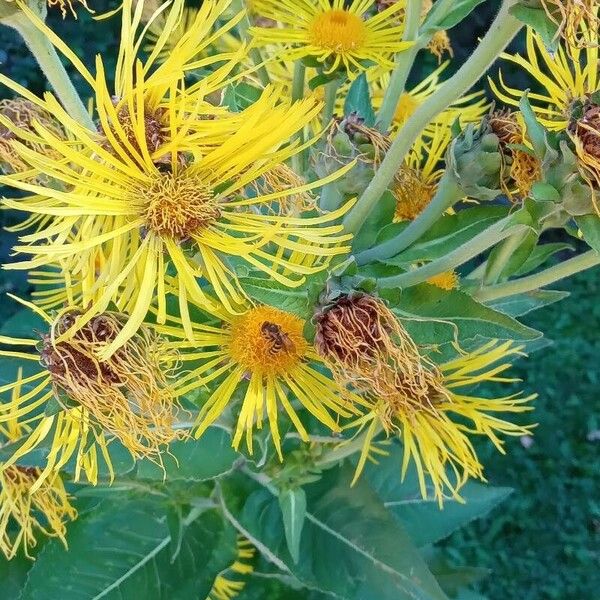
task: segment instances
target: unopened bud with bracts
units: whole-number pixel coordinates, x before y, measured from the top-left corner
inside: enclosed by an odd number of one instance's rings
[[[502,193],[500,179],[503,161],[499,137],[493,131],[487,116],[482,121],[478,128],[473,124],[468,124],[463,130],[452,142],[446,156],[447,170],[452,173],[465,195],[481,200],[492,200]]]
[[[366,125],[363,118],[354,112],[345,117],[335,120],[328,135],[325,149],[317,161],[316,167],[319,175],[324,176],[331,174],[341,167],[356,160],[356,165],[348,174],[336,181],[337,188],[344,194],[355,194],[362,193],[372,179],[374,172],[383,159],[390,145],[389,138],[377,130]]]

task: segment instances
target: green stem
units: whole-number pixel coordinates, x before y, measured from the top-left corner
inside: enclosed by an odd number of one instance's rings
[[[449,79],[416,110],[396,136],[380,167],[372,180],[356,204],[344,220],[344,225],[347,231],[353,233],[357,232],[392,180],[403,162],[405,157],[420,133],[431,120],[471,88],[485,73],[489,67],[522,27],[521,23],[509,13],[509,9],[517,0],[504,0],[498,15],[472,55],[454,75]]]
[[[490,257],[484,278],[484,284],[489,285],[497,283],[501,276],[503,270],[513,254],[524,240],[528,231],[515,233],[500,244],[494,256]]]
[[[329,125],[334,113],[337,94],[341,81],[337,77],[325,85],[325,105],[323,110],[322,121],[323,127],[325,128]]]
[[[470,280],[481,279],[484,277],[487,267],[487,260],[483,262],[469,273],[462,278],[463,280],[466,279]]]
[[[292,84],[292,102],[300,100],[304,97],[305,77],[306,68],[302,62],[299,60],[295,62]],[[305,156],[306,150],[305,150],[292,156],[292,169],[298,174],[302,174],[305,169]],[[304,127],[296,133],[295,138],[300,146],[304,143]]]
[[[473,294],[475,298],[481,301],[486,302],[510,296],[535,290],[551,284],[569,276],[595,266],[600,265],[600,254],[592,249],[582,254],[533,275],[483,288]]]
[[[407,80],[417,54],[423,45],[422,43],[415,43],[411,48],[397,55],[395,60],[396,64],[395,68],[391,76],[388,88],[386,91],[378,116],[379,127],[381,131],[386,132],[390,126],[399,100],[405,89]],[[422,0],[408,0],[406,11],[405,28],[403,38],[404,41],[416,41],[418,33],[421,14]]]
[[[38,29],[23,13],[18,13],[5,20],[5,24],[14,28],[21,36],[38,63],[48,81],[52,87],[57,97],[69,115],[90,130],[97,130],[92,119],[75,89],[54,47],[43,32]]]
[[[444,256],[416,269],[397,275],[378,279],[378,285],[382,288],[403,288],[412,286],[426,281],[431,277],[440,273],[454,269],[515,233],[529,229],[524,225],[518,225],[510,226],[510,217],[506,217],[473,238],[467,243],[450,252]]]
[[[356,257],[356,262],[360,265],[377,260],[382,260],[396,255],[420,238],[438,219],[447,209],[461,199],[463,192],[453,176],[447,171],[440,181],[436,194],[425,208],[400,234],[393,238],[360,253]]]
[[[269,75],[264,65],[264,62],[260,50],[255,47],[251,47],[248,52],[251,59],[257,67],[257,73],[260,81],[263,86],[267,86],[271,83]],[[249,31],[251,25],[247,12],[239,23],[238,27],[241,36],[244,41],[249,42],[251,37]]]

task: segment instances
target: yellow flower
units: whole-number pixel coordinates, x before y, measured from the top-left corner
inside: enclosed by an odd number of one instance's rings
[[[440,65],[432,72],[422,79],[412,89],[405,91],[400,97],[395,112],[392,125],[392,130],[397,130],[410,118],[417,108],[439,89],[443,82],[440,77],[451,62],[447,61]],[[439,125],[450,127],[455,120],[460,118],[462,124],[479,121],[487,110],[487,102],[482,92],[473,92],[458,99],[437,115],[431,123],[427,125],[422,135],[431,137]],[[390,79],[389,74],[378,70],[370,77],[371,83],[372,102],[375,109],[380,110],[385,93],[389,87]]]
[[[391,189],[392,193],[396,199],[395,221],[414,220],[429,203],[435,194],[440,179],[443,173],[441,163],[452,137],[450,128],[439,126],[432,130],[433,137],[429,139],[424,137],[418,138],[395,177]]]
[[[534,155],[533,151],[529,152],[517,147],[509,147],[513,145],[525,146],[530,149],[531,145],[527,138],[525,125],[520,113],[511,113],[509,109],[496,111],[492,114],[489,121],[492,131],[498,136],[503,157],[508,164],[503,165],[501,183],[503,190],[511,200],[515,201],[515,195],[519,198],[525,198],[529,195],[532,185],[542,177],[540,160]]]
[[[252,5],[256,15],[276,22],[281,26],[259,27],[250,28],[254,42],[259,47],[277,46],[276,58],[295,61],[309,56],[323,64],[326,73],[331,73],[341,67],[351,76],[369,67],[366,63],[370,62],[391,70],[395,54],[408,48],[412,43],[402,41],[403,25],[395,21],[394,16],[404,8],[405,1],[398,2],[378,14],[368,15],[376,0],[335,0],[331,2],[324,0],[255,0]]]
[[[246,584],[245,578],[255,570],[252,563],[255,553],[255,549],[251,542],[245,538],[239,536],[237,544],[238,554],[236,561],[227,569],[216,577],[214,584],[206,600],[233,600],[244,588]]]
[[[48,160],[46,155],[15,141],[12,147],[31,168],[49,175],[62,186],[50,188],[34,184],[23,174],[6,175],[1,182],[34,194],[18,201],[5,200],[7,205],[33,214],[25,225],[36,225],[35,232],[22,236],[16,251],[33,255],[33,259],[11,264],[8,268],[35,268],[60,262],[73,275],[80,273],[82,280],[94,273],[96,301],[78,321],[79,327],[114,301],[120,310],[131,313],[130,322],[101,354],[106,359],[136,331],[154,302],[159,308],[159,321],[165,321],[167,269],[175,272],[173,283],[183,305],[189,298],[208,305],[199,277],[211,284],[219,301],[230,310],[245,298],[229,261],[242,262],[290,286],[301,285],[306,275],[324,268],[331,256],[348,251],[339,243],[350,239],[335,222],[349,207],[349,203],[338,212],[306,218],[286,215],[288,199],[297,198],[343,173],[310,183],[299,182],[296,174],[280,166],[301,149],[288,141],[317,115],[321,106],[309,100],[292,104],[280,91],[269,87],[254,104],[241,113],[231,113],[202,101],[205,95],[222,88],[236,62],[237,53],[209,57],[210,64],[225,63],[185,92],[182,71],[188,68],[185,63],[207,42],[189,41],[209,26],[204,21],[184,37],[167,60],[145,78],[159,51],[160,42],[144,65],[134,58],[133,37],[123,39],[116,86],[124,95],[116,104],[107,89],[100,59],[96,79],[91,79],[100,123],[98,133],[90,132],[74,122],[51,95],[43,102],[10,80],[3,79],[12,89],[57,116],[69,133],[69,142],[62,141],[41,125],[26,139],[60,154],[60,160]],[[289,254],[298,249],[322,258],[310,268],[290,263]],[[197,17],[219,16],[212,3],[204,3]],[[19,139],[25,134],[1,116],[0,121]],[[124,23],[131,27],[129,11],[123,10]],[[129,69],[139,72],[134,85]],[[106,257],[106,264],[98,264],[99,253]],[[172,24],[174,8],[166,21]]]
[[[278,414],[282,408],[305,442],[310,439],[294,405],[298,403],[318,420],[333,431],[339,431],[338,418],[356,415],[357,411],[349,400],[350,396],[323,372],[323,363],[303,335],[304,321],[292,314],[269,306],[257,305],[234,317],[223,313],[220,326],[193,323],[194,342],[186,340],[179,319],[173,320],[173,326],[159,326],[159,332],[177,338],[171,345],[180,351],[183,363],[193,361],[191,371],[177,381],[177,393],[181,395],[210,384],[212,392],[202,407],[197,419],[196,438],[200,436],[239,396],[242,400],[233,437],[233,446],[237,449],[244,434],[248,451],[252,452],[254,427],[261,428],[266,415],[276,450],[282,459]]]
[[[32,493],[32,489],[40,479],[41,469],[14,465],[7,467],[0,465],[0,549],[8,560],[12,559],[21,547],[26,557],[31,558],[29,552],[37,543],[36,537],[40,534],[58,538],[66,546],[66,522],[77,518],[77,512],[70,503],[71,498],[65,489],[61,476],[56,473],[40,484],[37,490]],[[5,444],[18,441],[30,428],[14,417],[0,426],[0,447]],[[19,395],[19,386],[13,388],[13,398]]]
[[[206,18],[206,6],[212,3],[203,3],[201,7],[185,7],[182,11],[176,3],[168,11],[160,4],[155,7],[152,2],[145,1],[144,5],[145,13],[142,14],[142,22],[148,22],[149,26],[146,38],[145,51],[150,52],[156,52],[156,60],[160,63],[165,62],[173,52],[177,51],[183,40],[198,37],[198,24],[203,22]],[[243,10],[229,16],[223,25],[217,29],[213,20],[211,24],[215,31],[208,36],[209,30],[205,30],[202,46],[193,58],[208,57],[216,45],[218,53],[223,51],[221,40],[225,37],[234,37],[226,34],[236,26],[245,15]],[[218,11],[220,16],[224,16],[225,9],[230,7],[231,0],[225,3],[221,2]],[[177,18],[174,24],[170,23],[171,14],[174,10]],[[166,28],[170,34],[165,38],[164,33]],[[243,44],[239,42],[236,49],[240,48]]]
[[[540,122],[550,131],[566,131],[571,121],[571,110],[575,102],[585,103],[596,92],[600,90],[600,76],[598,68],[599,52],[597,35],[588,34],[592,45],[583,49],[572,48],[570,57],[562,44],[553,54],[546,48],[542,39],[537,33],[528,28],[525,57],[518,54],[512,55],[503,53],[501,57],[526,71],[542,89],[542,91],[528,94],[533,109]],[[499,71],[498,84],[490,79],[490,85],[498,98],[508,105],[518,107],[523,94],[522,90],[509,87]]]
[[[557,35],[561,36],[570,47],[582,48],[593,44],[587,31],[597,36],[599,32],[600,24],[598,13],[599,9],[597,0],[540,0],[546,13],[558,28]]]
[[[31,134],[35,133],[34,123],[38,122],[42,124],[59,138],[65,138],[65,133],[59,122],[49,113],[33,103],[23,98],[0,100],[0,115],[11,122],[20,130]],[[19,156],[11,142],[17,138],[12,131],[0,123],[0,172],[11,173],[28,170],[28,165]],[[60,156],[50,148],[44,148],[26,140],[23,143],[28,147],[38,151],[46,151],[50,161]],[[43,174],[36,174],[38,179],[44,183],[45,179]]]
[[[374,438],[382,428],[387,435],[399,435],[404,447],[404,456],[401,470],[403,477],[411,463],[415,465],[423,498],[434,497],[441,506],[448,491],[458,501],[461,486],[471,477],[484,479],[483,470],[470,439],[471,435],[487,436],[500,452],[504,452],[499,435],[525,435],[531,428],[513,424],[498,417],[498,413],[519,413],[532,409],[526,404],[535,396],[521,397],[519,393],[493,400],[469,395],[465,389],[482,382],[512,382],[516,380],[501,376],[510,366],[508,358],[522,353],[512,343],[492,341],[471,352],[438,366],[423,354],[400,323],[382,301],[366,295],[344,296],[333,306],[325,310],[318,320],[317,331],[318,347],[340,384],[350,385],[373,402],[373,409],[353,423],[363,437],[363,451],[357,467],[356,478],[360,475],[371,449]]]
[[[75,480],[79,479],[82,469],[91,483],[97,483],[99,452],[113,473],[107,446],[116,437],[135,459],[145,457],[160,461],[160,447],[181,436],[174,428],[177,407],[171,381],[173,369],[177,366],[177,353],[164,345],[165,341],[148,328],[142,327],[105,362],[97,359],[101,349],[111,342],[127,324],[127,315],[109,312],[94,317],[67,341],[58,341],[62,333],[71,327],[78,313],[77,309],[65,309],[54,321],[41,310],[30,305],[49,325],[49,332],[41,336],[41,341],[0,337],[0,343],[35,348],[38,352],[0,351],[0,356],[14,357],[39,363],[43,368],[34,374],[0,387],[0,393],[14,389],[12,401],[0,405],[0,423],[27,416],[27,424],[34,424],[23,442],[1,469],[11,467],[22,457],[51,437],[46,465],[31,490],[39,488],[74,456],[76,461]]]
[[[448,272],[443,272],[429,278],[426,282],[437,287],[444,290],[451,290],[459,288],[459,277],[457,273],[453,271],[446,271]]]

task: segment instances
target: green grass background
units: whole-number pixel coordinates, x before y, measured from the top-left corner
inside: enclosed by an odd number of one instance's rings
[[[539,424],[531,445],[527,448],[517,439],[510,440],[504,458],[485,443],[479,449],[491,484],[512,487],[515,491],[504,504],[485,518],[454,534],[443,546],[453,562],[490,568],[492,573],[480,585],[480,590],[492,600],[600,600],[600,486],[598,452],[600,448],[600,337],[600,274],[596,271],[580,275],[556,287],[571,291],[569,299],[524,318],[527,324],[544,331],[554,344],[519,362],[517,369],[526,390],[539,392],[534,418]],[[91,66],[95,52],[102,52],[109,68],[117,43],[115,20],[97,23],[84,14],[78,23],[63,23],[54,15],[49,19],[55,29],[67,32],[70,45]],[[44,91],[44,81],[19,39],[8,29],[0,27],[0,70],[38,94]],[[478,36],[483,34],[494,8],[495,0],[488,0],[451,35],[458,65],[468,56]],[[27,295],[25,274],[2,271],[0,275],[0,322],[4,320],[17,309],[3,294],[8,291]],[[7,262],[14,236],[5,232],[0,237],[0,260]],[[428,59],[417,64],[424,70],[432,67],[432,61]],[[4,212],[0,217],[4,225],[14,217]],[[91,3],[101,11],[107,7],[105,2]],[[81,78],[75,75],[76,84],[82,86]],[[514,48],[522,48],[522,42],[516,41]],[[411,80],[418,80],[419,74],[413,73]],[[0,97],[7,95],[5,90],[0,90]]]

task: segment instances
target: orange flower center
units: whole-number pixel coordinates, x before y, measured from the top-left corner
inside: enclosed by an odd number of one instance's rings
[[[344,10],[332,9],[317,15],[310,25],[309,30],[310,41],[314,46],[339,53],[349,52],[358,48],[364,44],[367,32],[363,20],[356,14]]]
[[[304,322],[296,316],[268,306],[257,306],[235,320],[231,326],[229,348],[230,356],[250,373],[257,373],[275,375],[287,373],[301,362],[308,348],[303,332]]]

